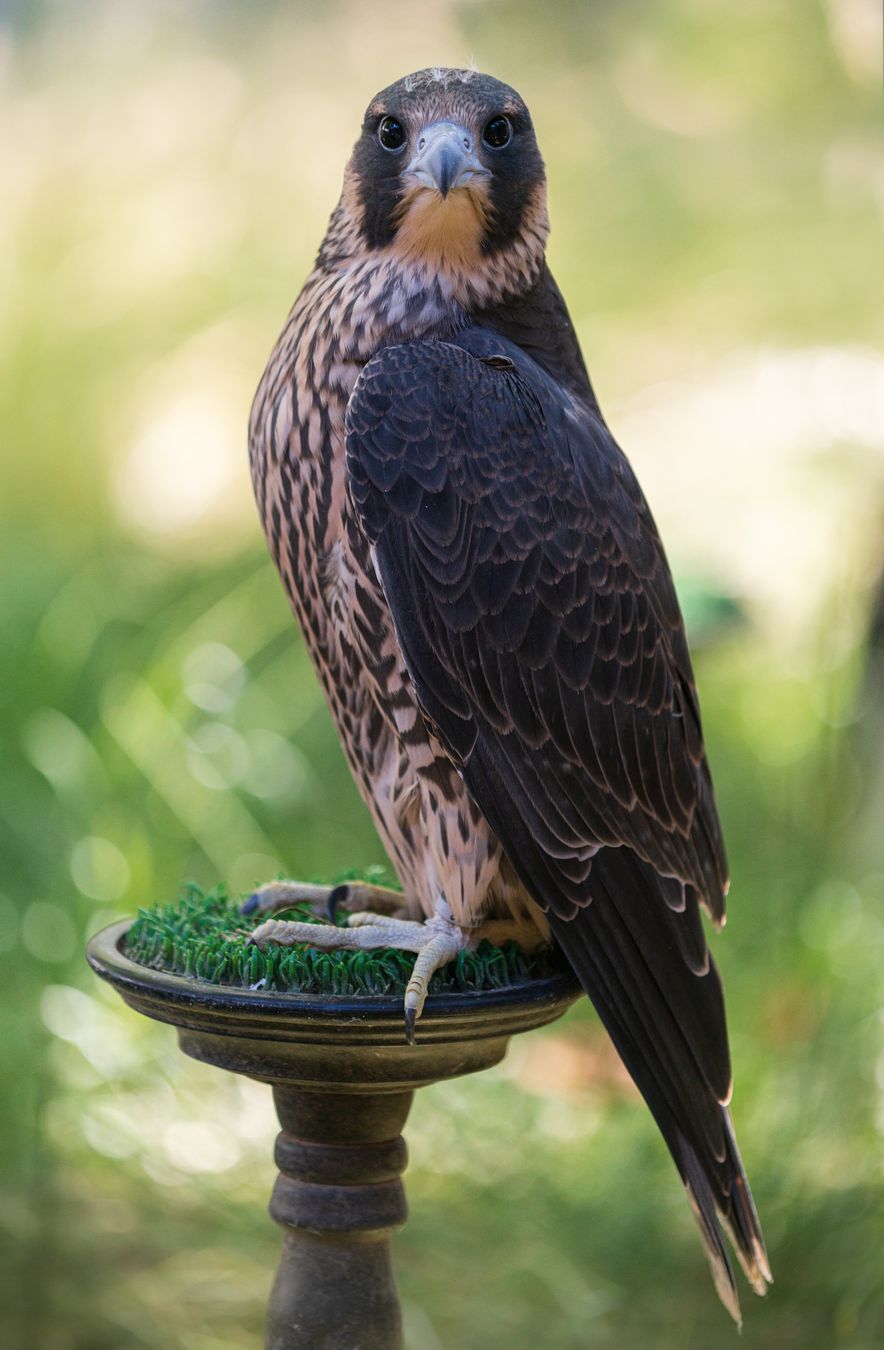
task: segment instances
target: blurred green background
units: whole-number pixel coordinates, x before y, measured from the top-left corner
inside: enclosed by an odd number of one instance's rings
[[[884,189],[880,118],[880,9],[875,0],[596,0],[592,3],[232,3],[21,3],[0,9],[0,589],[0,926],[3,1072],[0,1344],[19,1350],[232,1350],[257,1345],[279,1237],[266,1215],[274,1123],[267,1089],[183,1060],[170,1031],[131,1014],[84,967],[86,935],[145,901],[174,897],[183,878],[244,888],[279,871],[308,876],[381,861],[263,544],[246,474],[245,427],[252,389],[320,240],[365,103],[386,83],[424,64],[477,64],[517,86],[532,107],[551,177],[552,264],[571,307],[604,409],[642,477],[672,554],[695,648],[709,744],[733,866],[729,927],[713,946],[726,978],[737,1083],[734,1112],[778,1281],[763,1304],[746,1292],[743,1346],[870,1350],[882,1344],[881,1059],[876,1084],[884,867],[884,374],[880,236]],[[715,1299],[682,1189],[651,1122],[586,1006],[547,1033],[524,1038],[500,1070],[421,1093],[409,1125],[411,1222],[396,1245],[410,1350],[734,1347],[736,1334]]]

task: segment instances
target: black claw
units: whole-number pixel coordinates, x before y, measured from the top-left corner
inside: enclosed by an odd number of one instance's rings
[[[416,1017],[416,1013],[414,1009],[410,1008],[405,1010],[405,1037],[408,1044],[414,1046],[416,1043],[415,1029]]]
[[[338,907],[346,901],[349,890],[348,884],[344,883],[332,888],[329,893],[326,904],[326,913],[330,923],[335,924],[337,911]]]
[[[259,901],[259,897],[257,893],[253,893],[248,899],[244,901],[240,908],[240,914],[244,916],[250,915],[258,909]]]

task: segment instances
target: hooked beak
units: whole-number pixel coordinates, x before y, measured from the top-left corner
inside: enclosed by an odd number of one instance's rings
[[[473,137],[463,126],[450,121],[439,121],[427,126],[419,135],[415,152],[405,172],[423,185],[437,191],[444,200],[452,190],[489,176],[489,172],[481,163],[473,151]]]

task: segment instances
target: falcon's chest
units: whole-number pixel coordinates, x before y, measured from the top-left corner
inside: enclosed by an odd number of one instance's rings
[[[254,488],[269,545],[328,699],[345,739],[353,739],[356,724],[369,715],[367,701],[383,704],[399,699],[404,676],[388,609],[376,576],[366,541],[355,521],[346,483],[344,426],[348,399],[364,363],[372,353],[347,338],[335,314],[314,303],[299,314],[298,305],[270,361],[256,399],[251,428],[251,460]]]
[[[344,422],[347,402],[362,362],[345,358],[339,349],[334,328],[319,311],[298,305],[270,359],[255,400],[250,431],[250,457],[254,489],[269,546],[308,643],[314,648],[327,649],[332,608],[339,613],[346,607],[345,569],[342,565],[347,509],[344,457]]]
[[[343,675],[355,663],[372,665],[383,682],[391,658],[392,624],[364,538],[355,522],[347,490],[344,427],[348,400],[363,366],[383,347],[437,330],[451,322],[450,298],[424,278],[405,278],[369,261],[335,274],[318,271],[308,280],[271,357],[254,402],[249,435],[253,483],[267,538],[295,612],[317,662]]]

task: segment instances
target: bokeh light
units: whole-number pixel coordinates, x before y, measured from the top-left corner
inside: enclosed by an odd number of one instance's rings
[[[746,1335],[757,1350],[874,1350],[884,1321],[879,1229],[884,1067],[880,1031],[884,874],[884,316],[878,292],[884,168],[880,129],[881,13],[877,0],[645,0],[644,4],[354,0],[144,4],[141,0],[15,1],[0,13],[0,857],[2,1047],[0,1344],[52,1350],[242,1350],[258,1341],[279,1238],[265,1214],[275,1122],[268,1090],[183,1059],[169,1030],[132,1014],[84,968],[86,935],[149,901],[172,899],[186,878],[243,892],[281,872],[312,878],[384,862],[258,530],[244,442],[251,392],[322,235],[367,98],[411,68],[473,61],[519,87],[533,110],[551,181],[551,264],[571,309],[603,409],[644,483],[674,563],[695,653],[710,752],[733,868],[729,927],[713,946],[728,989],[738,1131],[766,1229],[776,1283],[764,1305],[745,1297]],[[411,1220],[396,1249],[410,1350],[732,1347],[734,1333],[715,1301],[686,1205],[661,1140],[587,1006],[515,1047],[498,1070],[419,1093],[409,1126]]]

